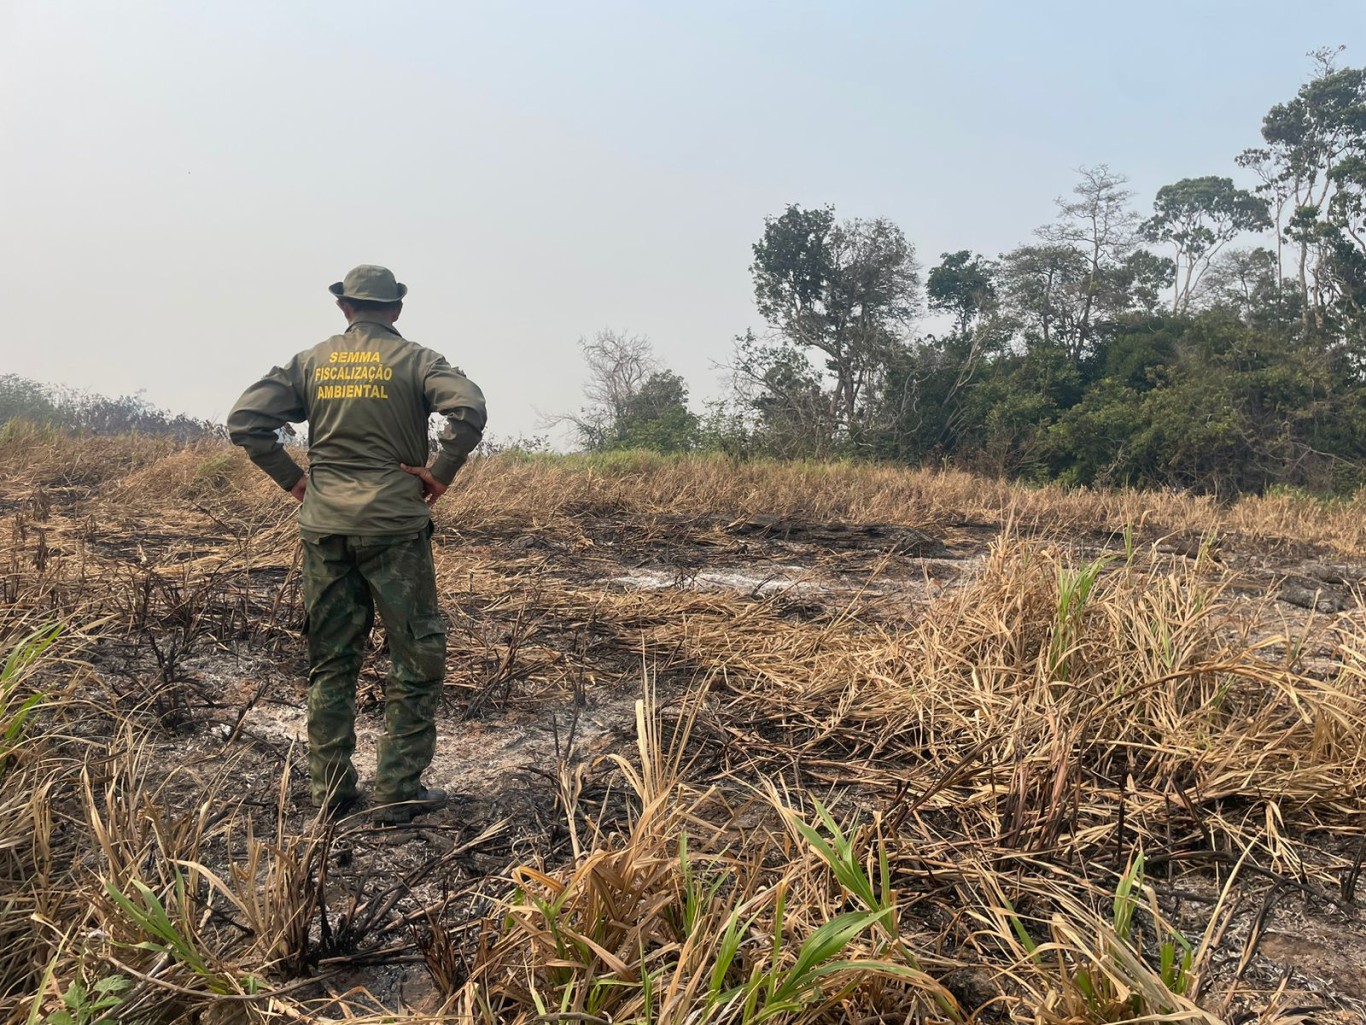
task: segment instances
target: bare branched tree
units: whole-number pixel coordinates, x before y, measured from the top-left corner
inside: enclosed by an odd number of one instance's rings
[[[1069,248],[1084,265],[1083,280],[1075,313],[1076,332],[1070,341],[1069,354],[1075,363],[1090,344],[1099,307],[1105,303],[1110,269],[1122,264],[1139,244],[1139,218],[1129,205],[1132,194],[1125,177],[1102,164],[1092,168],[1078,168],[1080,180],[1073,190],[1075,199],[1058,198],[1059,221],[1036,230],[1036,234],[1047,244]]]
[[[613,422],[620,421],[625,415],[632,399],[639,391],[642,384],[658,367],[651,344],[647,337],[603,329],[591,339],[581,339],[579,343],[588,371],[588,377],[584,385],[584,394],[590,402],[604,409]]]
[[[684,451],[693,444],[697,418],[687,410],[687,387],[682,378],[661,366],[647,337],[606,329],[579,341],[588,373],[582,389],[589,404],[575,413],[553,417],[548,425],[568,424],[575,432],[582,447],[590,451],[602,451],[619,446],[652,448],[658,451]]]

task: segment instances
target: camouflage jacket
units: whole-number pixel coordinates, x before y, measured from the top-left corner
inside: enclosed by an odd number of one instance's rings
[[[301,530],[310,535],[403,535],[424,528],[430,519],[420,480],[399,467],[426,465],[429,451],[428,421],[433,412],[445,417],[431,471],[438,482],[449,483],[482,436],[486,420],[485,400],[479,388],[437,353],[405,339],[391,326],[357,319],[347,329],[277,367],[243,393],[228,417],[230,440],[244,448],[255,463],[286,490],[293,488],[304,472],[280,442],[277,432],[285,423],[309,422],[309,481],[300,515]]]

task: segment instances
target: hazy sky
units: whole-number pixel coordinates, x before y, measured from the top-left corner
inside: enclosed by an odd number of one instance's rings
[[[575,340],[606,326],[647,335],[699,398],[716,392],[734,334],[759,326],[747,268],[763,219],[791,203],[834,203],[839,216],[890,216],[906,230],[927,269],[944,250],[970,248],[993,256],[1027,239],[1083,164],[1106,163],[1128,175],[1144,209],[1158,186],[1185,176],[1238,173],[1232,157],[1259,140],[1260,119],[1271,104],[1290,98],[1311,70],[1306,50],[1346,42],[1345,64],[1366,63],[1366,1],[1152,0],[1148,3],[933,0],[898,3],[498,3],[248,0],[0,0],[0,292],[5,306],[0,371],[119,395],[139,390],[161,407],[221,419],[242,389],[269,368],[339,329],[326,287],[357,262],[387,263],[412,288],[400,328],[462,366],[488,393],[492,434],[532,432],[540,415],[577,408],[582,374]]]

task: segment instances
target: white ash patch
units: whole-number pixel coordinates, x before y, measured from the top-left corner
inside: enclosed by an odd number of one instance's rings
[[[672,588],[687,590],[737,591],[765,596],[787,592],[828,591],[830,586],[812,579],[810,571],[798,566],[784,566],[778,565],[761,572],[736,570],[706,570],[694,574],[675,571],[640,569],[612,578],[610,583],[630,589],[645,590],[658,590]]]

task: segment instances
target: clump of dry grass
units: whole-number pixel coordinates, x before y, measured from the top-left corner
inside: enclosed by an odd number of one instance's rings
[[[1206,579],[1198,565],[1073,565],[1066,556],[1009,537],[995,545],[982,574],[959,593],[942,598],[909,630],[847,617],[819,625],[696,617],[658,630],[658,646],[676,645],[728,685],[729,705],[716,716],[746,773],[793,763],[831,786],[858,783],[896,792],[890,812],[903,821],[924,811],[953,812],[956,830],[1012,859],[1045,856],[1076,863],[1143,845],[1152,856],[1178,860],[1240,856],[1256,850],[1274,869],[1305,872],[1301,838],[1351,822],[1366,793],[1366,763],[1360,741],[1366,726],[1366,692],[1359,674],[1359,631],[1350,625],[1316,639],[1299,632],[1248,637],[1231,624],[1223,583]],[[1309,665],[1303,653],[1330,642],[1337,657],[1327,665]],[[1345,867],[1339,858],[1317,868],[1328,886]]]
[[[835,826],[833,847],[771,793],[772,808],[799,824],[790,836],[779,826],[738,838],[716,820],[715,794],[686,783],[683,760],[690,724],[689,718],[666,745],[648,692],[637,706],[637,759],[616,758],[637,803],[625,831],[595,836],[590,852],[558,871],[522,866],[515,871],[516,892],[504,903],[502,920],[464,987],[450,1001],[464,1019],[492,1022],[544,1020],[550,1014],[576,1020],[640,1020],[664,1023],[705,1022],[818,1021],[863,1011],[957,1021],[965,1016],[953,994],[922,969],[899,936],[892,888],[865,877],[845,838]]]
[[[287,1005],[301,975],[312,974],[322,950],[317,933],[333,830],[320,822],[297,833],[285,827],[283,813],[276,837],[262,841],[232,799],[230,773],[181,785],[194,768],[160,766],[149,754],[137,720],[125,717],[109,744],[74,752],[50,750],[41,761],[46,786],[30,792],[7,789],[0,820],[6,847],[26,853],[22,877],[9,898],[9,911],[28,911],[5,919],[8,931],[0,1005],[20,1020],[60,1023],[62,1006],[72,1020],[183,1021],[211,1012],[223,1020],[265,1020]],[[54,813],[64,819],[60,832],[53,830]],[[221,872],[208,867],[214,859],[224,864]],[[198,799],[186,804],[186,790]]]

